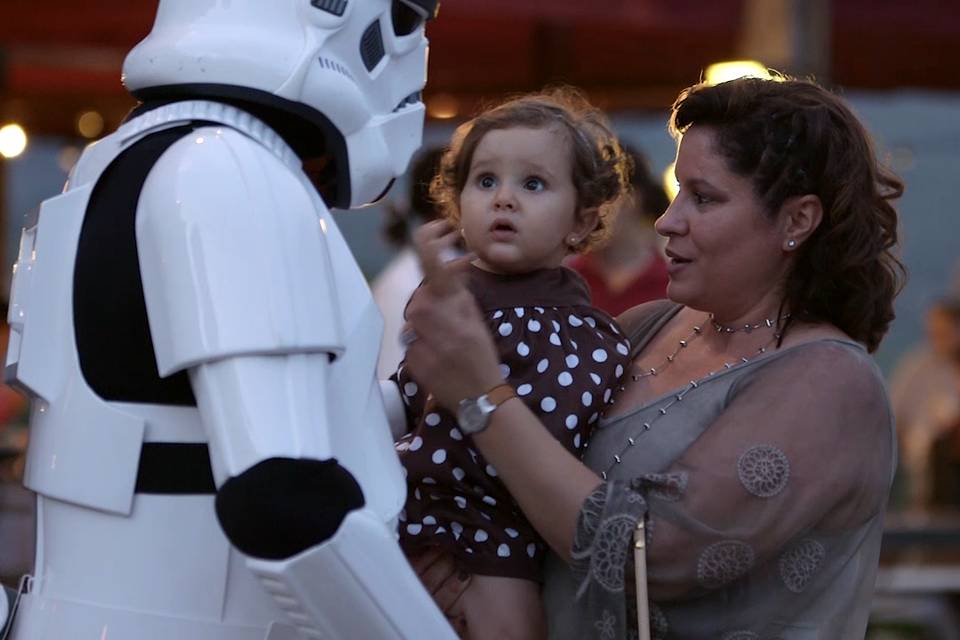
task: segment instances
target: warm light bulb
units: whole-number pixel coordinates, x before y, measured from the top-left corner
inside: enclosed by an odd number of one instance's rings
[[[671,202],[672,202],[678,193],[679,189],[675,172],[675,163],[670,163],[663,172],[663,186]]]
[[[459,112],[459,103],[455,96],[441,93],[431,97],[427,101],[427,112],[430,117],[438,119],[450,119],[456,117]]]
[[[98,137],[103,131],[105,123],[101,114],[95,111],[86,111],[79,116],[76,124],[78,132],[85,138],[90,139]]]
[[[762,63],[750,60],[741,60],[716,63],[707,67],[704,80],[707,85],[714,85],[744,77],[752,77],[764,79],[776,79]]]
[[[8,124],[0,128],[0,155],[8,159],[18,157],[26,148],[28,140],[24,129],[18,124]]]

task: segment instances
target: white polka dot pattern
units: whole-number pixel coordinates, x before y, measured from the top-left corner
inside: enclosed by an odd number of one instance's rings
[[[420,417],[410,434],[397,444],[407,479],[408,499],[400,532],[401,545],[428,545],[431,539],[446,536],[459,556],[467,555],[486,566],[531,566],[531,579],[537,579],[537,568],[545,550],[530,523],[510,515],[521,513],[498,477],[497,470],[469,445],[470,439],[458,429],[454,416],[438,407],[433,399],[401,368],[396,376],[411,414]],[[607,317],[585,307],[511,307],[504,309],[487,309],[486,318],[500,355],[499,372],[515,389],[519,397],[543,422],[547,429],[570,451],[577,454],[584,447],[596,421],[626,369],[627,358],[623,356],[623,337]],[[513,568],[506,575],[516,575]]]

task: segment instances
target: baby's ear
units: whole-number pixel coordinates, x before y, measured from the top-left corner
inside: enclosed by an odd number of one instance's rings
[[[584,208],[577,212],[573,227],[566,237],[565,242],[570,253],[576,253],[584,246],[583,243],[597,227],[600,219],[598,208]]]
[[[578,211],[573,230],[573,234],[578,238],[578,244],[586,239],[597,227],[600,219],[599,212],[599,208],[595,207],[591,208],[583,208]]]

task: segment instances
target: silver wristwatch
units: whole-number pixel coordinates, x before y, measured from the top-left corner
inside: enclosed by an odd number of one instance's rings
[[[476,434],[486,429],[493,413],[500,405],[511,398],[517,397],[513,387],[505,383],[497,386],[477,398],[471,399],[465,399],[460,402],[457,409],[456,416],[459,427],[465,434]]]

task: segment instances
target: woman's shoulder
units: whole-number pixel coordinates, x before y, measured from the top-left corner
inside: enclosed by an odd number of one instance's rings
[[[683,306],[668,299],[661,299],[644,303],[631,308],[619,315],[616,320],[635,348],[649,336],[655,333],[667,323]]]
[[[888,401],[884,378],[876,363],[863,346],[848,338],[832,336],[823,336],[786,345],[776,352],[758,362],[741,381],[740,385],[761,379],[770,384],[784,383],[791,391],[808,394],[812,397],[830,396],[840,403],[868,401],[886,406]]]

